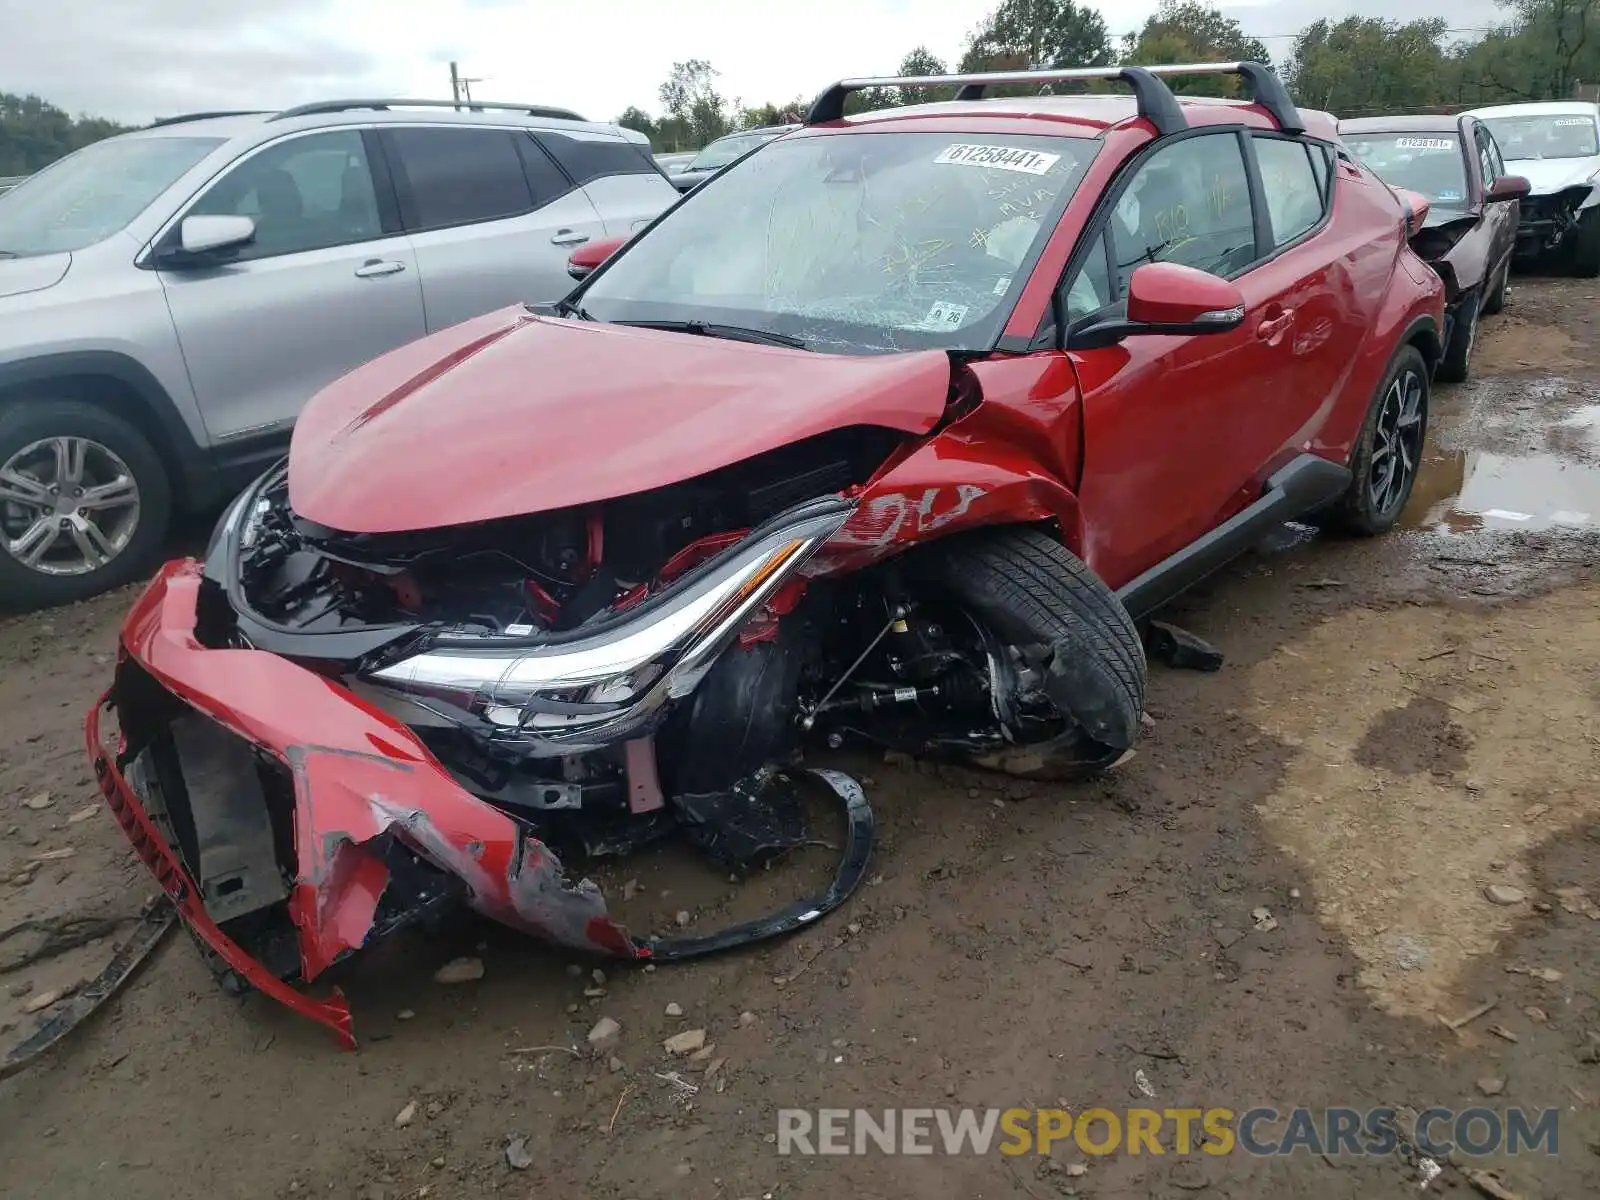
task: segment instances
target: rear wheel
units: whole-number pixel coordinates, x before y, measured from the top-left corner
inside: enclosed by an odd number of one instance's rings
[[[1066,728],[1048,739],[973,756],[975,764],[1027,777],[1059,779],[1089,776],[1115,762],[1131,746],[1139,730],[1146,686],[1146,663],[1142,643],[1132,618],[1108,586],[1068,549],[1040,529],[1011,528],[959,536],[941,541],[922,552],[924,571],[969,613],[1010,646],[1044,648],[1043,689]]]
[[[170,486],[164,466],[149,442],[126,421],[97,407],[76,401],[41,400],[13,404],[0,410],[0,606],[30,609],[82,600],[145,575],[159,556],[170,516]]]
[[[1359,536],[1374,536],[1388,531],[1398,519],[1412,491],[1421,460],[1427,424],[1430,391],[1427,365],[1418,348],[1408,344],[1401,349],[1386,373],[1370,405],[1351,461],[1352,479],[1344,495],[1315,519],[1322,527]]]

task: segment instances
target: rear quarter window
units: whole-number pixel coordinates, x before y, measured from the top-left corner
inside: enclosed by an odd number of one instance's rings
[[[542,131],[533,135],[577,185],[583,185],[591,180],[613,175],[646,174],[660,175],[660,171],[644,146],[618,138],[582,138],[560,133]]]

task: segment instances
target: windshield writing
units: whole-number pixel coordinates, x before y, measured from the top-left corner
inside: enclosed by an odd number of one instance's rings
[[[603,321],[698,320],[766,330],[800,338],[812,349],[861,352],[928,347],[988,349],[1013,295],[1092,156],[1095,143],[1063,137],[862,132],[778,140],[704,185],[595,278],[580,300],[590,315]]]
[[[1468,195],[1464,161],[1458,136],[1451,134],[1398,134],[1346,136],[1345,141],[1350,151],[1387,184],[1419,193],[1436,205],[1465,207]]]
[[[1595,119],[1585,116],[1505,117],[1484,120],[1498,143],[1503,157],[1508,160],[1533,160],[1589,157],[1600,154]]]

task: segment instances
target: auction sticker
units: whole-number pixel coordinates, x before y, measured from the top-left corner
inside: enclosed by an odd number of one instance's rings
[[[959,328],[964,320],[968,311],[968,306],[940,301],[933,304],[923,322],[923,327],[931,330]]]
[[[1060,160],[1060,155],[997,145],[969,144],[954,144],[945,148],[933,161],[937,164],[956,164],[995,168],[1043,176]]]
[[[1553,123],[1557,126],[1566,127],[1588,125],[1592,123],[1591,119],[1586,117],[1559,118]]]
[[[1405,137],[1397,139],[1396,146],[1400,149],[1427,150],[1452,150],[1456,148],[1456,143],[1450,139]]]

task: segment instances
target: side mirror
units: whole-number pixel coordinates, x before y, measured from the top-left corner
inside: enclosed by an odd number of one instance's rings
[[[1068,340],[1069,349],[1091,349],[1112,345],[1130,336],[1153,335],[1194,335],[1225,332],[1238,328],[1244,322],[1245,306],[1242,294],[1235,285],[1212,274],[1175,263],[1158,262],[1141,265],[1130,276],[1125,318],[1112,318],[1076,331]]]
[[[1522,176],[1507,175],[1499,178],[1491,186],[1485,196],[1485,201],[1491,203],[1518,200],[1527,196],[1531,189],[1530,181]]]
[[[180,228],[180,247],[185,256],[213,255],[220,251],[239,249],[253,241],[256,234],[255,220],[247,216],[217,215],[198,215],[184,218]]]
[[[579,248],[570,255],[568,263],[568,273],[572,278],[581,280],[591,273],[611,256],[624,244],[630,240],[630,236],[618,236],[591,242]]]
[[[1422,230],[1431,209],[1431,203],[1425,196],[1410,190],[1396,187],[1392,189],[1406,212],[1406,226],[1407,236],[1411,237]]]

